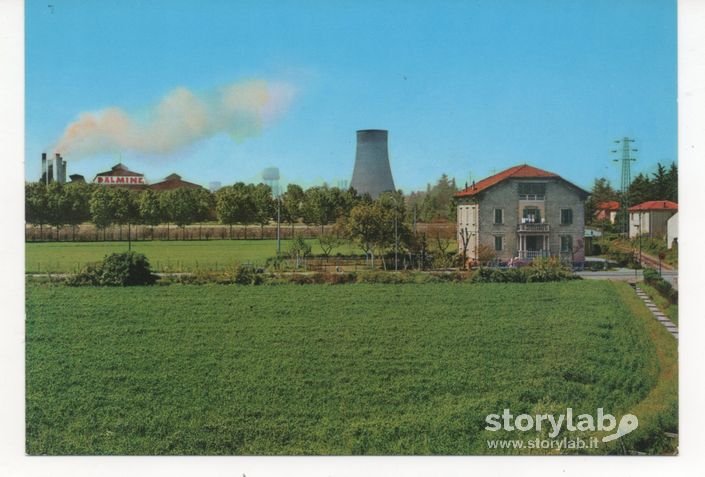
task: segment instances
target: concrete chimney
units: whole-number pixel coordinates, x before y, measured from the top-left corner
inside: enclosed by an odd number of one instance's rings
[[[48,183],[48,179],[47,160],[47,154],[42,152],[41,157],[41,180],[43,180],[45,184]]]
[[[388,191],[394,191],[395,187],[389,162],[388,149],[388,130],[381,130],[370,129],[357,131],[357,144],[354,168],[350,186],[360,194],[368,193],[374,200],[382,193]]]

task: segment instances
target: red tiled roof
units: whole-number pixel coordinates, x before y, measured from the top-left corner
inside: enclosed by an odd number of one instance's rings
[[[596,208],[598,210],[613,211],[617,211],[620,209],[620,205],[618,201],[606,201],[598,204]]]
[[[168,176],[161,182],[155,183],[149,186],[152,190],[169,190],[181,188],[193,188],[191,189],[201,188],[200,185],[182,180],[180,176],[175,173],[173,173]]]
[[[631,212],[636,211],[643,211],[666,210],[671,210],[678,211],[678,204],[674,202],[666,200],[659,200],[657,201],[647,201],[634,206],[627,209]]]
[[[143,177],[143,174],[131,171],[125,166],[121,162],[112,167],[110,171],[101,172],[95,175],[97,176],[95,177],[118,176]]]
[[[471,197],[501,182],[510,178],[555,178],[562,179],[559,175],[525,164],[509,168],[501,172],[486,178],[478,182],[455,194],[455,197]]]

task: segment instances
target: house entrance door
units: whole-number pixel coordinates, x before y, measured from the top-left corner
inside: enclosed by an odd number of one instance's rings
[[[538,251],[543,250],[543,236],[528,235],[525,237],[526,249],[528,251]]]

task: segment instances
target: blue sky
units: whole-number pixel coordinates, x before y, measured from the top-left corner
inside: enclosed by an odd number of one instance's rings
[[[633,172],[652,172],[656,163],[677,160],[676,2],[663,0],[596,0],[366,1],[134,1],[26,1],[26,179],[38,179],[41,151],[50,151],[68,126],[83,112],[115,107],[142,118],[169,92],[181,87],[202,95],[234,82],[261,81],[289,84],[295,92],[284,110],[257,134],[237,140],[221,132],[161,155],[126,149],[77,158],[65,153],[70,173],[82,173],[88,178],[120,161],[155,181],[174,171],[198,183],[255,181],[264,167],[278,166],[285,180],[309,185],[351,178],[357,129],[388,128],[392,171],[397,186],[407,191],[423,188],[444,173],[456,177],[460,184],[524,162],[558,173],[587,188],[596,176],[607,176],[617,186],[619,168],[612,161],[613,140],[627,135],[636,139],[639,150]]]

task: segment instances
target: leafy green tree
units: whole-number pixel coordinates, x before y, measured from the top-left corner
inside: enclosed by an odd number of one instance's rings
[[[68,221],[71,209],[71,204],[62,184],[57,182],[53,182],[48,185],[46,190],[47,198],[47,212],[48,224],[52,226],[56,229],[56,240],[59,240],[59,234],[60,230]]]
[[[246,225],[253,221],[255,205],[246,185],[242,183],[237,183],[232,186],[222,187],[216,194],[216,212],[220,223],[230,225],[230,238],[232,238],[232,225],[238,223]]]
[[[197,207],[196,222],[202,222],[214,219],[215,215],[214,208],[215,208],[214,195],[206,189],[203,188],[193,189],[197,203]]]
[[[302,217],[305,223],[315,225],[321,226],[321,234],[324,230],[324,226],[335,221],[336,217],[336,204],[329,188],[324,186],[315,186],[306,190],[302,211]]]
[[[73,235],[73,240],[75,240],[75,234],[79,225],[90,220],[91,216],[90,211],[90,186],[84,183],[68,183],[63,188],[66,211],[64,222],[72,227]]]
[[[168,213],[171,220],[176,226],[180,228],[182,232],[181,236],[183,241],[185,237],[185,227],[193,223],[197,220],[200,211],[199,206],[199,201],[194,189],[180,188],[162,192],[164,202],[167,206]]]
[[[340,246],[344,243],[344,240],[335,234],[329,234],[325,233],[318,236],[319,244],[323,253],[325,257],[328,257],[332,251],[334,249]]]
[[[140,222],[146,225],[150,226],[151,236],[152,240],[154,237],[154,226],[159,225],[163,220],[163,211],[161,207],[159,197],[156,192],[151,189],[146,189],[140,193],[137,204]]]
[[[393,221],[392,212],[378,201],[371,204],[365,203],[358,204],[351,210],[349,218],[347,222],[348,232],[348,236],[358,244],[366,254],[370,254],[372,258],[372,266],[374,267],[375,250],[380,250],[384,248],[394,241],[394,235],[393,230],[390,226]]]
[[[40,226],[40,240],[43,240],[43,226],[48,223],[49,219],[48,214],[48,210],[46,185],[42,183],[25,183],[25,219],[28,223]]]
[[[91,216],[91,220],[94,224],[97,230],[102,230],[105,239],[105,230],[114,223],[115,217],[112,200],[112,190],[108,187],[97,187],[93,192],[89,201],[89,207]]]
[[[419,219],[424,222],[431,222],[435,220],[450,220],[454,217],[456,213],[455,209],[454,196],[458,190],[455,180],[450,178],[443,173],[434,186],[428,184],[425,192],[417,192],[410,195],[410,208],[417,207]]]
[[[138,222],[138,210],[134,194],[129,190],[121,187],[111,188],[111,205],[113,213],[113,222],[119,225],[119,240],[122,240],[122,226],[128,225],[128,241],[131,240],[130,230],[131,224]]]
[[[291,227],[292,237],[294,230],[294,225],[302,216],[303,205],[305,198],[305,194],[303,190],[299,185],[293,184],[288,184],[286,191],[281,198],[281,208],[280,212],[282,221],[289,223]]]
[[[263,239],[264,235],[263,231],[265,225],[269,224],[276,212],[276,205],[272,193],[271,186],[261,183],[251,188],[251,195],[254,206],[253,222],[260,224],[260,238]]]
[[[307,257],[311,252],[311,245],[306,242],[302,236],[297,236],[290,244],[288,248],[288,253],[290,257],[296,260],[296,265],[294,266],[298,269],[300,265],[301,260]]]

